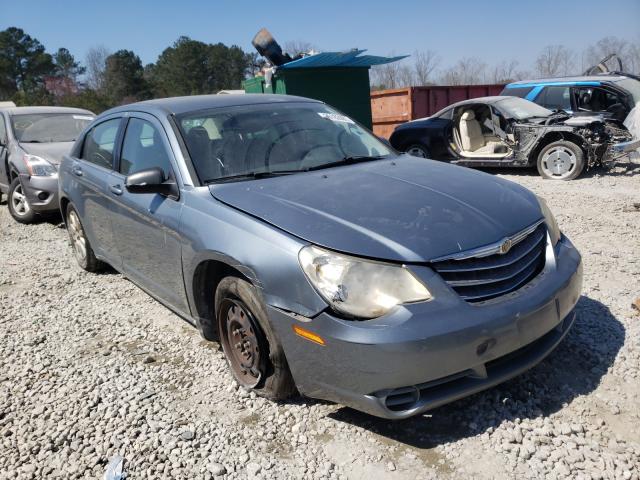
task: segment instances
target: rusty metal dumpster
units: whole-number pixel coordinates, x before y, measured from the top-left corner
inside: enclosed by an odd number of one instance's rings
[[[395,127],[402,123],[419,118],[427,117],[452,104],[462,100],[486,96],[499,95],[505,84],[485,84],[483,85],[444,86],[428,86],[381,90],[371,92],[371,108],[373,124],[373,132],[377,135],[388,139]]]

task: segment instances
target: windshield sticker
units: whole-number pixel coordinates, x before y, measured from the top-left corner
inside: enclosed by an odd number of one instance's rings
[[[77,120],[84,120],[91,121],[95,118],[94,117],[83,115],[73,115],[73,118]]]
[[[348,117],[347,116],[335,113],[318,112],[318,115],[322,117],[330,120],[334,122],[341,122],[345,123],[354,124],[355,122]]]

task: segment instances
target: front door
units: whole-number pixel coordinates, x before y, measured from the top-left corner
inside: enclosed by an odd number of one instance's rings
[[[125,274],[137,283],[181,312],[189,312],[182,275],[180,221],[182,199],[155,194],[132,194],[125,188],[126,176],[148,168],[161,167],[167,180],[171,178],[180,183],[172,163],[173,155],[165,132],[161,124],[153,116],[135,113],[129,119],[125,131],[117,170],[111,175],[108,187],[112,200],[117,206],[113,214],[113,227]]]

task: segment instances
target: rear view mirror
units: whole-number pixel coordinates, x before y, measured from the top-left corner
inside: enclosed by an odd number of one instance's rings
[[[125,186],[128,191],[133,194],[155,193],[170,196],[177,196],[178,190],[176,183],[165,179],[162,169],[158,167],[154,167],[148,169],[142,170],[126,177]]]

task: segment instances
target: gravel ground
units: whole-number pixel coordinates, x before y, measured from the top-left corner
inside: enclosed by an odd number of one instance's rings
[[[640,202],[640,161],[627,168],[597,173],[569,183],[544,181],[532,173],[510,171],[499,174],[528,187],[547,199],[563,229],[583,253],[585,264],[585,292],[578,305],[578,322],[560,347],[537,368],[498,387],[404,422],[386,422],[334,404],[300,399],[277,405],[235,387],[218,346],[202,340],[196,331],[117,273],[86,274],[75,265],[63,226],[56,219],[25,227],[12,221],[4,204],[0,211],[0,479],[100,478],[109,459],[118,453],[127,458],[129,479],[289,478],[392,479],[437,478],[640,478],[640,317],[631,307],[632,300],[640,296],[640,211],[632,204]]]

